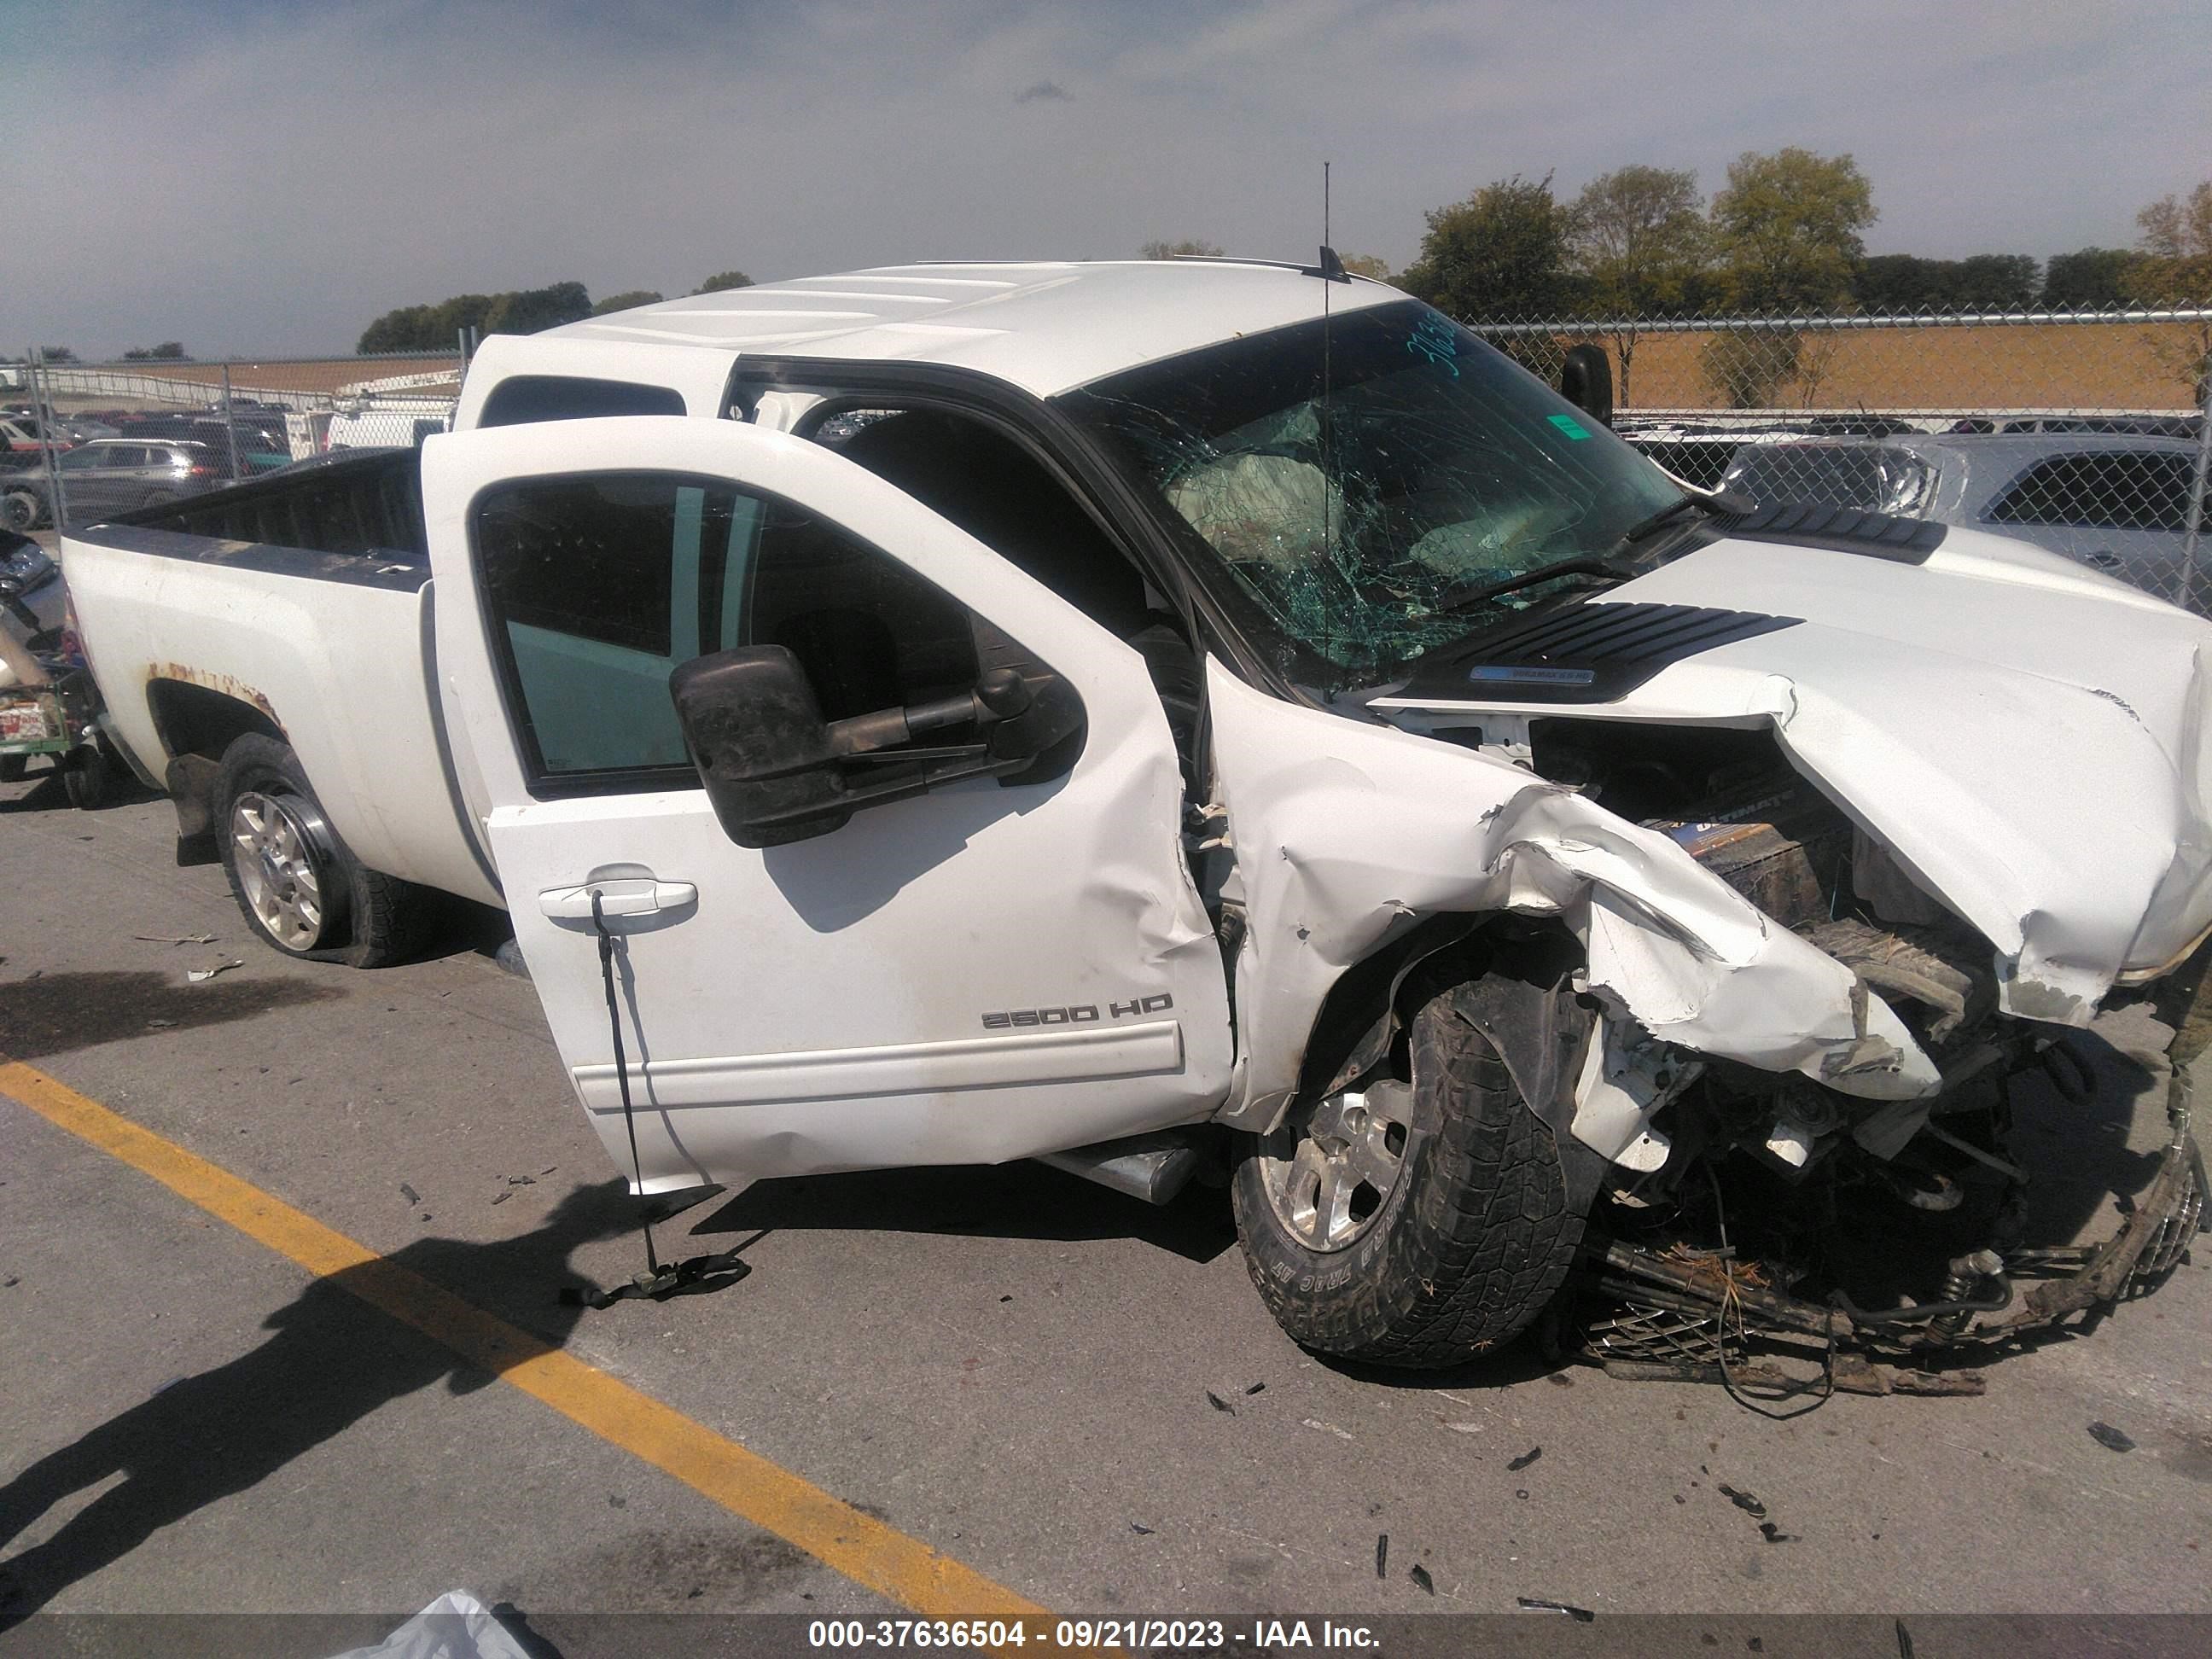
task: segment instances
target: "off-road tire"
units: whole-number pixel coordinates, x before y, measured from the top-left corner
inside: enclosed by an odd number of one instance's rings
[[[269,947],[289,956],[372,969],[406,961],[422,949],[435,919],[434,895],[428,889],[366,867],[328,823],[295,753],[287,745],[266,736],[249,734],[234,740],[222,757],[212,793],[213,817],[221,861],[235,899],[255,936]],[[313,845],[324,902],[321,928],[310,944],[296,947],[273,935],[255,910],[240,874],[233,811],[240,796],[251,793],[284,802],[301,801],[323,826]]]
[[[1232,1185],[1233,1208],[1247,1265],[1260,1295],[1285,1331],[1306,1347],[1344,1360],[1429,1370],[1460,1364],[1502,1346],[1525,1328],[1561,1290],[1583,1232],[1584,1217],[1571,1206],[1553,1133],[1526,1103],[1495,1048],[1456,1004],[1462,986],[1440,992],[1417,1012],[1408,1033],[1413,1105],[1402,1171],[1372,1227],[1346,1249],[1317,1253],[1289,1233],[1269,1201],[1260,1169],[1258,1137],[1243,1136]]]
[[[27,532],[36,528],[44,516],[44,503],[35,492],[21,489],[0,490],[0,526],[21,532]]]
[[[0,783],[10,783],[21,781],[27,774],[27,757],[19,754],[0,755]]]

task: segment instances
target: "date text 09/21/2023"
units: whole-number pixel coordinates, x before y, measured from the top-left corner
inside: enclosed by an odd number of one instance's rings
[[[1233,1629],[1225,1620],[1128,1618],[1043,1621],[964,1620],[817,1620],[808,1625],[808,1644],[812,1649],[1022,1649],[1032,1643],[1045,1650],[1089,1650],[1120,1648],[1187,1651],[1224,1651],[1234,1647],[1266,1651],[1309,1648],[1365,1650],[1377,1645],[1376,1632],[1364,1626],[1325,1620],[1266,1620]]]

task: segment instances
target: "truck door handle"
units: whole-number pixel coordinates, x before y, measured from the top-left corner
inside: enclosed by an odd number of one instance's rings
[[[696,902],[696,889],[693,884],[660,881],[652,878],[623,878],[543,890],[539,896],[540,908],[551,919],[590,921],[592,915],[592,894],[599,893],[603,914],[609,917],[650,915],[690,907]]]

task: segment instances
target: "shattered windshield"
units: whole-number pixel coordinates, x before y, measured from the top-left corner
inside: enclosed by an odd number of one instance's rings
[[[1054,401],[1107,444],[1200,557],[1210,582],[1293,681],[1328,690],[1389,678],[1429,649],[1557,596],[1571,574],[1452,610],[1471,589],[1561,562],[1615,552],[1624,534],[1683,497],[1661,471],[1486,343],[1429,307],[1410,300],[1331,319],[1283,328],[1148,365],[1065,393]]]

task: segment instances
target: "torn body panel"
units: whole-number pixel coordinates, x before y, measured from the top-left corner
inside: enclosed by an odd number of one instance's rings
[[[1210,678],[1216,760],[1250,926],[1237,965],[1243,1076],[1223,1120],[1251,1130],[1272,1127],[1292,1098],[1313,1020],[1335,978],[1420,917],[1447,912],[1558,916],[1583,943],[1589,992],[1663,1042],[1772,1071],[1796,1071],[1848,1094],[1878,1100],[1914,1100],[1940,1087],[1941,1073],[1890,1006],[1841,964],[1764,915],[1662,833],[1631,823],[1581,795],[1486,754],[1270,699],[1213,667]]]
[[[2007,559],[2001,538],[1957,531],[1923,565],[1898,566],[1826,549],[1717,541],[1611,591],[1601,602],[1692,603],[1724,592],[1734,605],[1804,617],[1800,626],[1723,645],[1668,666],[1623,697],[1587,712],[1625,723],[1768,726],[1794,765],[1882,849],[1911,884],[1976,928],[1993,946],[2003,1011],[2025,1018],[2082,1026],[2112,985],[2166,971],[2212,927],[2212,799],[2208,799],[2205,649],[2212,633],[2200,620],[2085,573],[2062,575]],[[1561,713],[1556,705],[1514,704],[1474,684],[1453,697],[1425,683],[1370,704],[1394,718],[1512,720]]]

